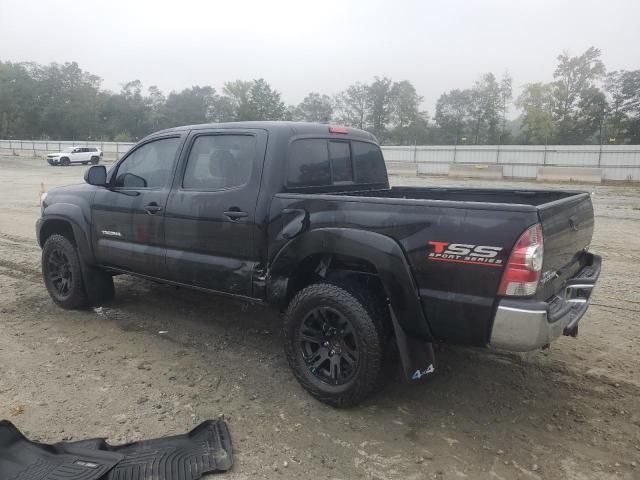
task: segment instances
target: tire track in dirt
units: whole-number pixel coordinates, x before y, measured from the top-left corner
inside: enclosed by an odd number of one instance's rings
[[[40,267],[39,248],[32,239],[17,236],[5,233],[0,233],[0,275],[18,279],[23,279],[35,283],[41,283],[41,274]]]

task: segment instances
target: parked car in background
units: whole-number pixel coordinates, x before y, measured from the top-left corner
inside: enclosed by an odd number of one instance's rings
[[[98,164],[102,158],[103,154],[102,150],[94,147],[69,147],[61,152],[49,154],[47,156],[47,162],[51,165],[61,165],[66,166],[75,163],[80,163],[85,165],[90,163],[94,165]]]

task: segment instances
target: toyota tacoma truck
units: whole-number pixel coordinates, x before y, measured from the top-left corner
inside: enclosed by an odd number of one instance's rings
[[[373,135],[357,129],[319,124],[282,122],[246,122],[178,127],[158,132],[143,139],[109,170],[94,165],[85,172],[85,184],[56,188],[43,195],[41,218],[37,221],[37,237],[42,250],[42,273],[47,290],[55,303],[70,310],[109,301],[114,295],[113,275],[123,274],[270,305],[283,311],[285,354],[298,382],[313,396],[333,406],[355,405],[380,387],[390,364],[401,363],[408,379],[428,377],[436,370],[433,345],[442,342],[515,351],[528,351],[544,348],[561,335],[575,336],[601,269],[601,258],[588,251],[595,223],[590,193],[564,190],[390,187],[381,151]]]

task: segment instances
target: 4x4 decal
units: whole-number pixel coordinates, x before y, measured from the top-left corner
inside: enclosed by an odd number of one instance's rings
[[[454,243],[435,241],[427,241],[430,248],[427,258],[428,260],[479,265],[497,267],[502,267],[504,263],[503,259],[498,258],[498,254],[504,249],[502,247]]]

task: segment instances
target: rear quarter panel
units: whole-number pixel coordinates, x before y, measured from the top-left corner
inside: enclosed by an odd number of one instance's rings
[[[460,344],[485,345],[488,341],[495,307],[496,295],[503,268],[498,266],[430,260],[429,255],[434,249],[430,241],[477,246],[492,246],[500,249],[497,258],[506,263],[509,253],[519,235],[529,226],[537,222],[536,209],[526,207],[501,210],[494,206],[461,208],[453,202],[379,199],[322,195],[277,194],[271,205],[269,232],[269,259],[273,257],[287,243],[280,233],[286,226],[286,218],[281,215],[282,209],[305,209],[308,213],[308,230],[326,227],[337,227],[363,229],[389,236],[399,243],[407,257],[431,331],[439,340]]]

